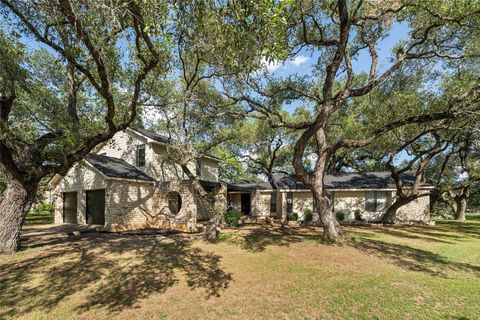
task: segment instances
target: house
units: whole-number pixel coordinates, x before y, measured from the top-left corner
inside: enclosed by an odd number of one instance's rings
[[[116,134],[112,139],[102,145],[93,153],[74,165],[65,176],[56,176],[51,180],[52,192],[52,201],[55,207],[54,223],[73,223],[103,225],[108,230],[114,231],[143,228],[164,228],[188,231],[196,231],[197,221],[209,219],[209,211],[195,193],[192,182],[178,164],[168,160],[166,156],[179,151],[170,138],[142,129],[130,128]],[[218,165],[221,160],[213,156],[206,155],[188,164],[190,172],[196,175],[206,191],[217,194],[217,205],[227,208],[227,206],[238,208],[246,215],[257,217],[270,217],[284,219],[288,213],[295,212],[301,217],[309,210],[315,212],[315,203],[311,192],[291,174],[283,173],[275,174],[273,183],[225,183],[218,180]],[[348,220],[354,219],[354,212],[359,211],[365,220],[378,220],[395,198],[395,187],[388,173],[381,172],[369,173],[345,173],[325,176],[326,186],[332,195],[334,212],[343,211]],[[429,219],[429,197],[423,197],[402,208],[399,216],[401,220],[425,221]],[[412,184],[412,178],[406,174],[403,178],[405,185]],[[425,185],[421,188],[428,191],[433,187]]]
[[[302,220],[305,212],[309,211],[313,212],[315,217],[316,207],[312,192],[292,174],[283,172],[274,174],[272,183],[267,182],[257,183],[242,182],[228,185],[228,206],[239,209],[245,214],[249,213],[253,216],[260,217],[269,217],[284,218],[290,213],[297,213]],[[330,192],[332,203],[332,211],[337,212],[343,212],[345,221],[355,220],[355,211],[359,214],[362,220],[371,221],[379,221],[395,199],[396,189],[394,182],[389,172],[363,172],[361,173],[344,173],[326,174],[324,180],[326,190]],[[430,220],[430,196],[421,197],[402,207],[397,212],[398,221],[425,222]],[[405,173],[401,178],[404,186],[413,185],[414,177]],[[426,184],[420,188],[422,193],[429,194],[434,187]]]
[[[94,154],[90,154],[71,168],[64,177],[56,175],[51,182],[53,189],[51,200],[55,205],[54,223],[72,223],[104,225],[107,230],[116,231],[128,229],[149,228],[165,228],[189,231],[196,230],[197,215],[206,211],[195,195],[192,183],[188,178],[180,166],[164,158],[170,152],[176,152],[173,141],[167,137],[146,130],[129,128],[114,135],[112,139],[98,148]],[[213,156],[204,156],[188,165],[191,172],[198,176],[201,182],[209,192],[216,192],[226,188],[224,184],[218,183],[218,164],[221,160]],[[222,197],[226,200],[226,194]]]

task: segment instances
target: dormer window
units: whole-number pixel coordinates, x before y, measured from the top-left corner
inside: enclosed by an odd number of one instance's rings
[[[136,166],[139,167],[144,167],[145,165],[145,144],[140,144],[142,145],[137,145],[136,154]]]

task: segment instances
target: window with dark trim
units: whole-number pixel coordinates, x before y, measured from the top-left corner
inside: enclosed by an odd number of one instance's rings
[[[201,167],[202,163],[200,159],[197,159],[196,162],[196,175],[197,177],[201,177]]]
[[[273,192],[271,193],[270,206],[270,212],[273,213],[277,212],[277,192]]]
[[[145,144],[139,144],[141,145],[137,145],[136,152],[136,165],[137,167],[141,167],[145,166]]]
[[[380,212],[385,210],[386,209],[387,199],[386,192],[384,191],[367,191],[366,194],[366,211],[373,212]]]
[[[288,192],[287,195],[287,213],[292,213],[293,211],[293,194],[292,192]]]
[[[181,210],[182,204],[182,199],[179,193],[175,191],[171,191],[167,194],[168,206],[171,213],[176,215]]]
[[[227,204],[229,208],[232,208],[234,204],[234,195],[232,194],[228,194],[228,202]]]

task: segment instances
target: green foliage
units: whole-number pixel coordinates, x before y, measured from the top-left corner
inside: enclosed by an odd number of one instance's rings
[[[25,223],[30,224],[44,224],[53,223],[53,218],[54,206],[50,204],[46,204],[40,203],[39,204],[35,204],[31,210],[27,215],[25,219]]]
[[[224,215],[224,219],[227,226],[231,227],[235,227],[239,226],[239,222],[241,218],[243,215],[241,211],[237,209],[233,208],[229,208],[225,211]]]
[[[342,211],[339,211],[335,213],[335,214],[337,221],[344,221],[346,216],[346,213]]]
[[[294,212],[287,214],[287,220],[290,221],[297,221],[299,220],[299,216],[298,213]]]
[[[362,214],[360,209],[356,209],[354,212],[354,216],[356,221],[364,221],[364,218],[363,220]]]
[[[437,209],[432,212],[432,216],[436,218],[447,219],[447,220],[452,219],[456,218],[455,217],[454,213],[450,210],[441,209]]]
[[[303,219],[302,223],[306,225],[310,224],[313,220],[313,214],[312,210],[308,209],[304,211]]]

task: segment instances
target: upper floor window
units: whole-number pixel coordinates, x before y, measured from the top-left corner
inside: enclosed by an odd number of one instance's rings
[[[293,194],[292,192],[288,192],[287,195],[287,213],[292,213],[293,211]]]
[[[139,144],[141,145],[137,145],[136,152],[136,165],[137,167],[141,167],[145,166],[145,144]]]
[[[277,192],[273,192],[271,193],[270,206],[270,212],[274,213],[277,212]]]
[[[202,163],[200,159],[197,159],[196,162],[196,175],[197,177],[201,177],[201,169]]]
[[[386,192],[384,191],[369,191],[367,192],[366,193],[366,211],[375,212],[380,212],[386,210],[387,200]]]

